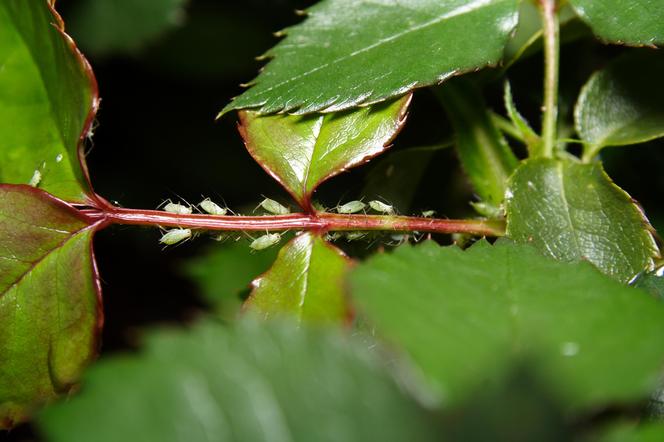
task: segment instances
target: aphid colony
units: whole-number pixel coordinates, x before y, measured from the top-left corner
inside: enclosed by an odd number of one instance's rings
[[[339,205],[334,208],[338,214],[354,214],[360,212],[366,212],[367,207],[372,210],[387,215],[395,215],[396,211],[393,206],[378,200],[373,200],[366,203],[356,200]],[[174,245],[192,238],[197,234],[188,228],[172,228],[164,232],[159,242],[167,246]],[[249,246],[252,250],[258,251],[266,249],[280,242],[282,238],[281,233],[267,233],[254,239],[250,236],[252,240]],[[267,213],[274,215],[287,215],[291,213],[289,208],[270,198],[264,198],[253,211],[261,208]],[[214,202],[209,198],[205,198],[196,206],[199,212],[217,216],[225,216],[229,211],[228,207],[223,207]],[[162,205],[161,209],[166,212],[181,215],[189,215],[193,214],[194,206],[187,203],[184,204],[167,200]],[[332,241],[342,238],[352,241],[367,237],[370,233],[362,231],[352,231],[348,232],[331,232],[326,235],[327,240]],[[409,240],[409,234],[393,234],[391,238],[399,243]],[[232,234],[224,232],[214,237],[220,241],[232,236]],[[421,216],[428,217],[433,216],[434,211],[424,211]],[[316,208],[321,211],[326,211],[321,207]]]

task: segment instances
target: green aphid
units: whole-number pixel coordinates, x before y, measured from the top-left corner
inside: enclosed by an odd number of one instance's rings
[[[436,211],[434,210],[427,210],[422,212],[422,217],[427,217],[425,218],[433,217],[436,213]]]
[[[266,211],[273,214],[278,215],[285,215],[290,213],[289,209],[276,201],[268,198],[266,198],[262,201],[261,201],[257,207],[262,207]]]
[[[213,215],[217,215],[222,216],[227,214],[228,210],[227,208],[223,208],[217,204],[210,200],[210,198],[207,198],[199,203],[199,207],[208,214]]]
[[[366,232],[358,231],[350,231],[352,232],[347,232],[345,235],[347,241],[352,241],[360,239],[366,236]]]
[[[395,212],[393,206],[387,204],[377,200],[373,200],[368,203],[370,207],[374,210],[378,212],[383,213],[390,215],[393,215]]]
[[[163,208],[163,210],[169,213],[184,215],[188,215],[192,213],[192,208],[178,203],[168,202]]]
[[[250,248],[257,251],[266,249],[278,243],[281,239],[281,235],[278,233],[271,233],[273,234],[268,233],[253,240],[250,245]]]
[[[337,206],[337,212],[341,214],[350,214],[359,212],[365,209],[366,205],[361,201],[357,200],[355,201],[351,201],[340,206]]]
[[[192,237],[192,233],[191,229],[186,229],[176,228],[168,231],[160,238],[159,242],[166,245],[173,245],[188,239]]]

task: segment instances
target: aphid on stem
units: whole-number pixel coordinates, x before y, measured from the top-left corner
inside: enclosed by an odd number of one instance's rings
[[[223,208],[217,204],[213,202],[210,198],[206,198],[198,204],[201,209],[207,213],[211,215],[215,215],[222,216],[227,214],[228,210],[227,208]]]
[[[268,233],[253,240],[250,245],[250,248],[256,251],[263,250],[272,246],[280,242],[281,238],[281,234],[277,233]]]
[[[350,214],[359,212],[365,209],[366,204],[358,200],[354,200],[356,201],[351,201],[340,206],[337,206],[337,212],[341,214]]]
[[[178,203],[174,203],[169,200],[166,200],[163,206],[162,210],[163,210],[169,213],[184,215],[188,215],[192,213],[192,209],[189,205],[185,205]]]
[[[350,231],[352,232],[347,232],[345,235],[347,241],[352,241],[360,239],[366,236],[367,233],[362,231]]]
[[[161,243],[167,245],[174,245],[188,239],[192,238],[192,233],[191,229],[174,228],[167,231],[162,236],[159,241]]]
[[[268,198],[263,199],[254,210],[258,209],[258,207],[262,207],[266,211],[275,215],[286,215],[290,213],[289,209],[276,201]]]
[[[390,215],[394,215],[395,213],[394,207],[378,200],[373,200],[368,203],[371,208],[375,211],[386,214]]]
[[[425,210],[427,211],[422,211],[422,217],[428,218],[433,217],[436,213],[436,211],[434,210]]]

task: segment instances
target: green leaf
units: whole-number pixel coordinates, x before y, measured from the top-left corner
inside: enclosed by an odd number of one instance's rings
[[[587,263],[563,263],[546,258],[529,246],[502,241],[493,247],[483,240],[465,251],[454,246],[441,247],[431,241],[415,247],[403,245],[393,253],[375,255],[351,273],[351,288],[359,310],[375,328],[377,334],[402,347],[419,366],[445,404],[454,405],[476,391],[484,390],[502,380],[514,367],[526,361],[536,367],[538,375],[568,410],[588,409],[607,403],[636,400],[647,394],[656,384],[664,356],[664,305],[639,290],[623,286],[599,273]]]
[[[592,438],[588,438],[589,441],[606,442],[659,442],[664,440],[664,424],[661,422],[648,422],[638,425],[632,422],[623,422],[616,424],[612,424],[598,435]]]
[[[79,396],[46,410],[39,423],[48,440],[73,442],[94,440],[100,442],[125,440],[146,442],[193,441],[373,441],[438,440],[435,427],[429,415],[397,388],[372,352],[361,343],[335,332],[251,321],[241,322],[236,329],[227,329],[211,322],[205,322],[188,331],[154,333],[141,354],[103,361],[88,371],[84,388]]]
[[[664,44],[664,2],[660,0],[569,0],[579,16],[593,29],[593,31],[598,37],[609,42],[637,46],[650,46]]]
[[[582,89],[575,110],[575,123],[578,134],[588,145],[583,157],[589,159],[598,153],[603,147],[636,144],[664,136],[664,90],[661,86],[661,81],[664,76],[664,57],[656,51],[632,52],[614,61],[604,69],[594,74]]]
[[[308,113],[318,111],[337,111],[363,104],[371,104],[401,95],[414,88],[436,84],[454,75],[495,64],[501,59],[506,42],[517,23],[518,0],[426,0],[406,3],[383,0],[324,0],[308,10],[308,18],[301,24],[282,31],[288,37],[264,55],[273,59],[251,83],[251,88],[224,108],[222,114],[234,109],[257,108],[260,113],[286,112]]]
[[[164,32],[182,21],[184,0],[84,0],[74,3],[69,15],[68,28],[70,32],[85,49],[96,54],[104,54],[122,52],[134,52],[159,36]]]
[[[213,306],[223,309],[227,304],[239,303],[241,292],[249,289],[251,281],[258,275],[268,270],[277,257],[278,247],[273,247],[257,253],[250,253],[250,249],[246,242],[231,242],[231,243],[210,247],[206,251],[185,263],[184,272],[198,287],[205,300]]]
[[[246,304],[248,310],[255,312],[266,318],[284,314],[291,315],[302,321],[327,322],[339,322],[348,316],[343,281],[351,261],[338,249],[314,234],[309,232],[300,234],[283,247],[271,269],[252,283],[254,288]]]
[[[483,98],[476,87],[464,78],[449,82],[436,90],[437,95],[444,106],[455,130],[457,148],[461,162],[480,199],[497,207],[503,202],[507,180],[517,165],[518,161],[511,150],[501,133],[494,124]]]
[[[662,300],[664,300],[664,279],[663,274],[664,268],[659,268],[657,271],[639,274],[637,278],[633,281],[632,285],[645,291]]]
[[[102,319],[99,282],[91,247],[94,227],[86,216],[42,191],[26,186],[0,185],[0,356],[0,429],[11,427],[14,423],[24,421],[38,405],[54,400],[57,396],[68,392],[77,381],[82,370],[96,353]]]
[[[262,116],[252,111],[244,111],[240,113],[241,124],[240,130],[248,150],[255,160],[271,175],[283,185],[303,208],[310,209],[311,195],[319,184],[351,167],[361,164],[384,151],[404,124],[410,99],[410,95],[401,98],[373,106],[332,114],[319,114],[304,116],[282,115]]]
[[[36,171],[42,176],[39,187],[64,200],[84,204],[90,199],[91,192],[83,157],[82,143],[90,128],[98,103],[96,83],[89,65],[63,30],[64,25],[45,0],[3,0],[0,4],[0,103],[0,183],[29,184]]]
[[[647,219],[628,194],[612,182],[599,163],[583,164],[570,160],[535,159],[526,162],[520,166],[510,180],[506,201],[507,219],[507,236],[519,242],[530,243],[547,255],[565,261],[588,260],[603,272],[622,282],[627,282],[640,272],[653,268],[653,258],[659,255]]]

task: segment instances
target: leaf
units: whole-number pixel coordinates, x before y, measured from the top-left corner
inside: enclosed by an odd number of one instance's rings
[[[300,234],[283,247],[271,269],[252,283],[254,288],[246,304],[247,309],[267,318],[283,314],[292,315],[300,321],[327,322],[339,322],[348,316],[343,283],[350,261],[341,251],[315,234],[309,232]]]
[[[63,30],[64,26],[58,15],[43,0],[3,0],[0,5],[0,107],[0,183],[28,184],[37,170],[42,176],[39,187],[60,198],[74,203],[87,203],[92,195],[83,158],[82,143],[89,131],[98,105],[96,82],[89,65]]]
[[[25,420],[38,405],[52,401],[59,395],[67,393],[78,380],[82,370],[96,354],[102,319],[99,281],[91,247],[94,228],[92,221],[76,210],[42,191],[26,186],[0,185],[0,356],[0,429],[10,427],[15,423]]]
[[[578,134],[588,145],[584,154],[584,158],[593,158],[604,146],[616,146],[640,143],[664,136],[664,91],[661,87],[661,80],[664,76],[664,56],[654,51],[639,52],[632,52],[615,60],[604,69],[594,74],[582,89],[575,110],[575,123]]]
[[[632,422],[622,422],[610,425],[606,428],[596,437],[587,439],[600,442],[658,442],[664,439],[664,424],[660,422],[646,422],[642,424],[638,425]]]
[[[85,387],[79,396],[46,410],[39,423],[49,441],[58,442],[138,440],[145,442],[242,440],[247,441],[370,441],[437,440],[436,428],[428,414],[396,387],[373,353],[361,343],[334,331],[242,321],[236,329],[226,329],[218,324],[205,322],[190,330],[153,333],[143,353],[104,361],[88,371]]]
[[[664,356],[664,305],[641,291],[624,286],[602,275],[586,263],[562,263],[542,256],[531,247],[503,241],[493,246],[482,240],[464,252],[455,246],[441,247],[430,241],[416,247],[402,246],[391,254],[377,254],[351,272],[351,289],[359,310],[376,329],[376,334],[401,347],[419,366],[445,405],[456,405],[474,391],[486,389],[503,379],[513,367],[526,361],[536,367],[537,379],[541,379],[568,410],[590,409],[603,404],[636,400],[647,394],[656,384]]]
[[[593,29],[593,31],[598,37],[609,42],[638,46],[650,46],[664,44],[664,3],[660,0],[632,0],[628,1],[620,0],[569,0],[579,16]]]
[[[508,178],[517,165],[518,161],[500,132],[494,124],[485,103],[476,87],[470,82],[464,79],[457,79],[446,84],[436,90],[437,95],[444,106],[455,130],[457,151],[462,164],[481,200],[497,207],[501,205],[504,198],[506,182]]]
[[[81,45],[91,52],[99,55],[123,52],[132,52],[136,51],[182,21],[184,0],[84,0],[74,4],[69,16],[68,28],[71,34],[77,38]]]
[[[641,289],[664,301],[664,285],[663,268],[659,268],[657,271],[639,274],[637,278],[632,283],[633,286]]]
[[[240,113],[241,124],[239,128],[248,150],[255,160],[271,175],[283,185],[303,208],[310,209],[311,196],[317,186],[327,179],[344,171],[349,168],[363,163],[385,150],[404,124],[410,99],[410,94],[399,99],[373,106],[332,114],[318,114],[306,116],[277,115],[271,116],[260,116],[257,112],[245,111]]]
[[[507,221],[507,236],[519,242],[530,243],[547,255],[565,261],[588,260],[605,273],[622,282],[629,282],[637,273],[653,268],[653,258],[659,255],[647,219],[628,194],[612,182],[599,163],[583,164],[570,160],[535,159],[526,161],[515,173],[510,180],[506,201]]]
[[[258,275],[268,270],[277,257],[278,248],[274,247],[258,253],[251,253],[246,242],[233,242],[228,244],[218,245],[209,248],[203,253],[185,263],[184,272],[198,287],[205,300],[214,306],[222,308],[227,302],[231,302],[234,298],[239,302],[241,292],[249,288],[251,281]]]
[[[251,83],[252,87],[224,108],[221,115],[234,109],[257,108],[261,114],[278,112],[301,113],[338,111],[361,105],[372,104],[400,95],[415,88],[435,84],[462,72],[473,71],[500,61],[506,42],[517,23],[518,0],[427,0],[405,3],[388,0],[324,0],[308,10],[308,18],[301,24],[281,32],[288,37],[264,55],[273,59]]]

